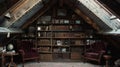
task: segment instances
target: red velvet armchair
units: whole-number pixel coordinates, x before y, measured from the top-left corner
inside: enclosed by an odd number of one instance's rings
[[[106,45],[107,47],[106,43],[102,42],[98,42],[91,44],[89,48],[86,48],[86,49],[83,55],[83,58],[86,60],[97,61],[100,65],[101,61],[101,58],[102,60],[103,54],[107,53],[106,52]]]
[[[33,59],[38,60],[39,60],[39,54],[37,50],[38,49],[33,48],[33,43],[35,42],[29,41],[22,41],[20,44],[19,49],[19,53],[20,53],[22,57],[23,67],[24,67],[24,62],[27,60],[35,60]]]

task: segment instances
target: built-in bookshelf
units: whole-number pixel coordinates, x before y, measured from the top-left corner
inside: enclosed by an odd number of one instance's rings
[[[86,23],[84,22],[80,19],[70,20],[65,18],[64,20],[64,18],[60,19],[56,18],[51,18],[48,22],[48,18],[47,21],[43,20],[43,16],[42,19],[38,19],[36,24],[37,31],[36,32],[36,36],[37,44],[36,46],[39,50],[41,61],[48,61],[65,60],[69,60],[80,61],[81,57],[81,53],[82,54],[84,49],[84,45],[86,45],[86,41],[89,37],[91,35],[86,34],[85,31],[84,26],[86,26]],[[50,19],[50,16],[47,16],[47,18],[49,17]],[[46,19],[46,16],[45,17]]]
[[[40,61],[56,61],[60,60],[61,62],[62,60],[69,61],[67,60],[74,61],[81,61],[82,56],[81,56],[85,50],[85,46],[90,44],[94,42],[95,42],[96,38],[93,34],[94,29],[88,24],[84,21],[84,19],[77,15],[73,12],[70,11],[72,10],[66,9],[60,9],[60,11],[59,10],[59,8],[54,8],[50,10],[43,15],[38,18],[33,22],[35,24],[31,24],[28,28],[28,33],[24,35],[25,40],[26,38],[35,40],[35,46],[38,50],[40,57]],[[56,13],[59,12],[62,12],[60,13]],[[27,34],[27,38],[26,36]]]

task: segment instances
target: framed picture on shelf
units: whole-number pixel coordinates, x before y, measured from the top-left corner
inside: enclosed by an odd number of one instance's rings
[[[75,22],[76,24],[80,24],[81,23],[80,20],[76,20]]]
[[[69,23],[69,20],[64,20],[64,23],[67,24]]]
[[[60,24],[64,23],[64,20],[62,19],[60,19]]]
[[[29,33],[34,33],[35,31],[35,27],[34,26],[30,26],[28,30]]]
[[[67,51],[66,48],[61,48],[63,49],[60,51],[65,52]]]
[[[57,44],[58,46],[62,45],[62,41],[61,40],[57,40]]]
[[[38,37],[42,36],[41,35],[40,31],[39,33],[38,31]]]
[[[42,16],[41,18],[40,16],[40,21],[44,24],[46,24],[50,22],[51,20],[51,16]]]
[[[66,16],[67,12],[65,9],[58,9],[57,14],[57,16]]]
[[[43,16],[39,18],[42,20],[40,21],[51,21],[51,16]]]
[[[47,24],[47,22],[46,21],[42,21],[42,24]]]
[[[58,19],[54,19],[54,23],[59,23],[59,20]]]

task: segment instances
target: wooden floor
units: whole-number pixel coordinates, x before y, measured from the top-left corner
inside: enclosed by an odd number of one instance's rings
[[[92,64],[90,63],[76,62],[38,62],[40,63],[36,62],[28,62],[30,63],[25,63],[25,67],[104,67],[106,66]],[[20,65],[19,63],[18,67],[22,67],[21,63]]]

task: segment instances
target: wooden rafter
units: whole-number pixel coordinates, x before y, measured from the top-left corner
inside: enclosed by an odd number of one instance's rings
[[[63,0],[59,0],[59,6],[62,7],[63,7]]]
[[[49,1],[49,3],[45,5],[43,5],[45,6],[41,9],[29,19],[27,20],[25,24],[21,27],[21,29],[25,29],[26,28],[31,24],[38,18],[42,15],[48,10],[50,9],[52,5],[55,5],[53,4],[57,1],[54,0],[50,0],[52,1]]]
[[[62,1],[62,5],[63,3],[63,2],[67,5],[76,13],[83,18],[86,22],[92,26],[95,30],[100,31],[99,26],[90,18],[83,13],[78,6],[75,6],[76,4],[66,0],[64,1]],[[41,9],[33,16],[28,20],[27,19],[27,23],[26,23],[20,28],[24,29],[32,23],[39,17],[45,13],[49,8],[57,2],[56,0],[53,0],[51,1],[47,4]],[[61,1],[62,0],[60,0],[60,1]]]

